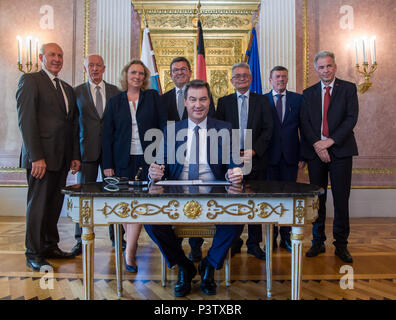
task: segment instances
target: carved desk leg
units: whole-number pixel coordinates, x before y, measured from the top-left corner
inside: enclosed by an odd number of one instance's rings
[[[265,227],[265,238],[266,260],[266,264],[267,284],[267,297],[271,299],[272,291],[272,262],[273,240],[273,224],[265,224],[264,229]]]
[[[84,289],[83,287],[84,293],[84,300],[92,300],[94,297],[93,283],[94,273],[94,241],[95,235],[93,231],[93,227],[82,227],[82,236],[83,258],[83,273],[84,277],[83,281]]]
[[[304,237],[304,227],[297,227],[293,226],[292,229],[291,239],[292,245],[292,262],[291,260],[292,268],[292,289],[291,300],[300,300],[301,296],[301,282],[302,264],[301,266],[302,260],[302,245]]]
[[[114,228],[115,248],[115,261],[116,267],[117,289],[117,293],[118,297],[122,297],[122,290],[123,292],[122,283],[122,229],[121,231],[122,225],[120,224],[114,224]]]

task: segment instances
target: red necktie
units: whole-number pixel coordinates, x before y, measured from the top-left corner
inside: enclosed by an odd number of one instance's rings
[[[322,135],[326,137],[329,137],[329,132],[327,118],[328,109],[330,104],[330,91],[331,87],[329,86],[324,88],[326,89],[326,90],[324,98],[323,111],[323,118]]]

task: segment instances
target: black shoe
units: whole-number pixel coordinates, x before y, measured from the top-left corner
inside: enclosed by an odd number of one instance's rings
[[[249,248],[248,247],[247,253],[253,255],[257,258],[261,260],[265,260],[265,252],[257,245]]]
[[[312,245],[312,246],[306,253],[306,257],[314,257],[321,253],[324,253],[325,251],[325,246],[322,242],[321,244],[316,244]]]
[[[195,247],[191,247],[191,251],[189,255],[189,259],[193,262],[198,262],[202,260],[202,251],[201,246],[193,246]]]
[[[81,242],[77,242],[77,244],[72,248],[71,252],[74,256],[78,256],[78,255],[82,254],[82,244]]]
[[[71,259],[75,257],[75,256],[73,253],[69,252],[62,251],[62,250],[58,248],[54,248],[47,251],[44,256],[45,258],[56,259]]]
[[[292,252],[292,248],[290,239],[281,239],[280,243],[280,247],[286,249],[288,252]]]
[[[177,297],[183,297],[188,294],[191,290],[191,283],[192,279],[196,276],[197,271],[193,263],[189,260],[187,261],[189,262],[183,265],[178,264],[178,279],[174,289],[174,296]]]
[[[122,243],[122,250],[125,251],[126,247],[126,242],[123,238]],[[110,240],[112,241],[112,247],[115,247],[115,241],[114,240]]]
[[[216,293],[216,288],[217,286],[214,280],[214,268],[209,262],[206,257],[198,266],[198,270],[201,276],[201,282],[200,287],[201,291],[208,295],[215,295]]]
[[[353,261],[352,257],[346,247],[344,248],[336,248],[335,251],[335,255],[337,256],[343,261],[347,263],[352,263]]]
[[[237,253],[241,253],[241,248],[243,244],[243,240],[240,238],[234,242],[231,247],[231,257],[232,257]]]
[[[30,268],[34,271],[40,271],[42,267],[51,268],[52,268],[52,265],[43,258],[35,257],[37,258],[30,258],[26,257],[26,266]]]

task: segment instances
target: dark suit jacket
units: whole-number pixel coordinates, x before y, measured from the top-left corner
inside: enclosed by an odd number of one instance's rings
[[[91,91],[89,81],[74,88],[77,106],[79,111],[80,142],[80,149],[82,161],[96,161],[100,158],[102,141],[102,132],[104,120],[104,117],[100,118],[95,106]],[[105,95],[106,99],[105,103],[107,103],[111,97],[121,92],[116,86],[104,82],[105,86]]]
[[[165,108],[167,111],[167,120],[170,121],[178,121],[186,119],[188,117],[186,107],[184,110],[183,117],[181,120],[177,109],[176,94],[176,88],[173,88],[165,93],[160,97],[161,101],[161,108]],[[210,97],[210,104],[209,108],[208,117],[214,117],[215,115],[215,110],[214,103],[212,97]]]
[[[266,171],[268,159],[268,150],[273,128],[273,121],[269,102],[267,97],[263,96],[263,95],[250,92],[249,99],[249,105],[247,129],[252,129],[252,148],[257,154],[253,157],[252,170]],[[237,94],[234,93],[219,99],[215,118],[231,123],[233,129],[239,129],[239,116],[238,109]]]
[[[129,164],[129,160],[132,134],[132,121],[129,104],[126,90],[112,97],[107,104],[104,115],[104,125],[102,135],[102,156],[104,169],[127,168]],[[144,136],[147,130],[154,128],[161,129],[166,125],[166,114],[161,110],[159,102],[159,96],[156,90],[149,89],[140,92],[136,116],[139,134],[139,138],[144,152],[148,145],[152,143],[151,141],[144,141]]]
[[[336,78],[334,84],[327,116],[329,131],[329,136],[336,142],[333,146],[329,148],[329,152],[338,158],[358,155],[358,151],[353,130],[357,122],[358,116],[358,104],[357,89],[355,84]],[[314,158],[316,154],[312,145],[321,139],[322,106],[321,87],[321,82],[319,82],[303,91],[304,101],[301,112],[301,123],[303,136],[302,153],[303,157],[309,160]]]
[[[164,158],[159,159],[158,163],[165,163],[165,170],[164,177],[173,180],[178,180],[183,169],[184,163],[178,163],[175,156],[176,161],[170,161],[167,157],[169,147],[167,143],[168,141],[167,136],[168,132],[173,132],[173,128],[170,127],[174,125],[175,135],[174,145],[175,150],[169,150],[169,153],[176,154],[178,148],[187,142],[187,135],[183,141],[176,140],[177,135],[180,130],[188,128],[188,118],[170,125],[164,130]],[[223,142],[221,137],[219,134],[218,142],[218,146],[217,150],[211,150],[210,146],[209,135],[207,142],[207,160],[213,174],[217,180],[225,180],[225,175],[228,169],[236,166],[233,161],[231,154],[232,147],[230,144],[230,154],[224,155],[222,153],[222,146]],[[231,135],[231,127],[228,123],[207,117],[207,130],[214,129],[217,131],[224,129],[229,130]],[[212,152],[217,152],[218,159],[217,163],[211,163],[210,160]],[[229,156],[229,161],[224,160]],[[228,164],[224,162],[229,162]]]
[[[22,136],[23,142],[21,158],[21,167],[30,169],[33,161],[45,159],[47,167],[46,169],[52,171],[59,171],[65,163],[69,167],[72,160],[80,160],[80,156],[78,134],[78,111],[76,106],[74,93],[72,87],[65,82],[61,80],[62,86],[67,96],[69,112],[67,114],[58,99],[57,92],[55,87],[45,71],[42,70],[34,73],[28,73],[21,76],[16,94],[18,118],[18,123]]]
[[[300,112],[303,101],[303,96],[297,93],[288,91],[286,89],[286,106],[282,124],[280,121],[275,106],[272,90],[264,95],[267,96],[270,102],[274,125],[269,150],[269,165],[275,165],[279,163],[282,154],[288,164],[296,164],[301,160],[299,131],[300,127]]]

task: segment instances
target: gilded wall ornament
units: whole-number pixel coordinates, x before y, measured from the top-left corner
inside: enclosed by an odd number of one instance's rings
[[[193,201],[188,201],[185,205],[183,209],[184,215],[191,219],[195,219],[199,217],[201,214],[202,209],[201,205],[197,202],[192,200]]]

